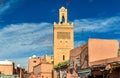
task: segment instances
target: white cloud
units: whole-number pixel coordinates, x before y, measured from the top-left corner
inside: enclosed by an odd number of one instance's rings
[[[114,16],[116,17],[107,18],[97,19],[89,18],[91,19],[86,19],[74,20],[75,28],[75,32],[81,32],[82,29],[84,29],[84,32],[109,32],[115,30],[120,30],[120,27],[119,29],[120,23],[119,24],[120,20],[120,16]]]
[[[52,52],[48,50],[52,50],[52,39],[53,41],[52,37],[53,25],[49,23],[37,23],[39,24],[31,23],[23,23],[21,24],[13,24],[6,26],[2,29],[0,29],[0,56],[1,54],[0,58],[3,59],[7,59],[14,60],[18,65],[19,63],[22,64],[25,68],[27,65],[27,63],[28,57],[32,55],[33,54],[43,55],[45,53],[51,54],[48,52]]]
[[[2,14],[9,9],[10,9],[13,4],[14,3],[19,1],[17,0],[11,0],[5,1],[3,0],[0,4],[0,16]]]
[[[30,23],[31,24],[27,23],[22,23],[24,24],[13,24],[9,25],[4,28],[0,30],[0,45],[1,43],[0,47],[1,47],[0,51],[0,55],[4,57],[7,56],[7,57],[9,56],[13,56],[13,53],[17,55],[21,55],[21,54],[25,55],[23,54],[27,52],[30,54],[31,51],[35,51],[39,52],[44,50],[43,49],[47,50],[48,49],[51,47],[52,47],[52,24],[48,23],[42,23],[38,24]]]

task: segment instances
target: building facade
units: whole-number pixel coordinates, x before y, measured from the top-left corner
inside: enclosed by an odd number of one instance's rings
[[[36,78],[53,78],[53,64],[49,63],[45,62],[47,63],[42,63],[37,65],[36,67],[35,65],[33,69],[34,75],[36,75]]]
[[[72,78],[76,78],[73,76],[76,76],[84,78],[116,78],[120,77],[120,65],[119,48],[119,42],[116,40],[97,39],[89,39],[87,44],[83,45],[71,50],[70,55],[70,62],[69,73],[72,75],[68,75]]]
[[[70,51],[70,65],[68,69],[69,71],[67,75],[68,76],[70,76],[66,78],[80,78],[79,73],[78,75],[79,70],[88,68],[89,67],[88,64],[88,44],[85,44],[80,46],[76,48],[75,48]],[[87,78],[87,77],[86,76],[86,78]]]
[[[32,73],[33,71],[33,67],[41,63],[48,62],[48,63],[52,63],[53,61],[53,56],[49,56],[45,55],[40,57],[36,57],[35,55],[31,57],[30,56],[28,63],[28,73]]]
[[[69,59],[70,50],[74,48],[74,34],[73,27],[73,23],[70,23],[68,22],[67,9],[66,9],[63,7],[62,6],[59,10],[59,20],[58,25],[55,21],[54,24],[54,66],[57,65],[62,62],[68,61]]]
[[[10,61],[6,60],[4,61],[0,61],[0,74],[9,75],[13,75],[14,73],[15,68],[14,67],[14,63]]]
[[[111,58],[118,57],[119,43],[117,40],[113,40],[99,39],[89,39],[88,42],[88,47],[89,61],[89,66],[92,66],[93,64],[93,62],[95,62],[99,60],[102,60]]]

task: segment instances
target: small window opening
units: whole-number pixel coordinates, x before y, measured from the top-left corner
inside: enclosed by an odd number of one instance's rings
[[[35,59],[33,62],[34,63],[36,63]]]
[[[64,23],[65,21],[64,15],[63,17],[62,15],[62,19],[61,23]]]
[[[63,60],[65,60],[65,55],[63,55]]]

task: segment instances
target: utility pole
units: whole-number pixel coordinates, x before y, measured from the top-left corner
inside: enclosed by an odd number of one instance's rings
[[[81,41],[84,40],[84,34],[85,28],[81,28]],[[83,42],[82,43],[83,45]]]
[[[70,6],[71,1],[70,0],[66,2],[66,8],[68,9],[69,4]]]

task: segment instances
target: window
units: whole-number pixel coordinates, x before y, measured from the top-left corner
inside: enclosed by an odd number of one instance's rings
[[[65,60],[65,55],[63,55],[63,60]]]
[[[44,76],[41,77],[44,78]]]
[[[34,60],[33,63],[36,63],[36,60]]]
[[[64,23],[65,21],[64,15],[63,14],[61,23]]]

